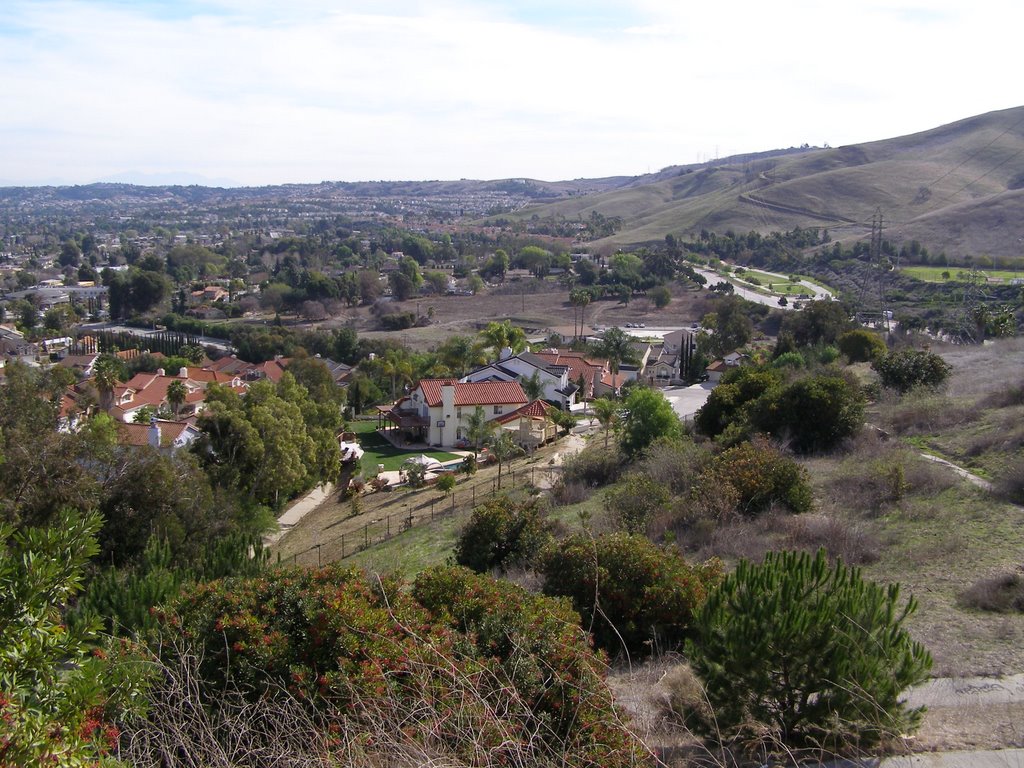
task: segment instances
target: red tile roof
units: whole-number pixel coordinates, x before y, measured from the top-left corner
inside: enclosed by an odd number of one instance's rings
[[[426,379],[419,382],[419,386],[423,393],[428,406],[435,407],[442,405],[442,390],[444,386],[454,386],[454,406],[460,406],[522,404],[529,402],[520,384],[514,381],[508,382],[491,381],[477,382],[459,382],[453,379]]]
[[[603,375],[607,367],[606,361],[598,359],[590,359],[580,352],[554,350],[535,353],[537,357],[550,364],[569,367],[569,381],[574,384],[579,382],[582,376],[584,384],[583,390],[585,398],[591,396],[595,380]]]
[[[555,410],[555,407],[541,400],[534,400],[528,404],[510,413],[495,418],[494,421],[504,424],[523,418],[538,419],[545,419],[548,413]]]
[[[419,387],[422,391],[427,405],[436,407],[442,404],[442,387],[446,385],[452,385],[458,383],[456,379],[424,379],[419,382]]]

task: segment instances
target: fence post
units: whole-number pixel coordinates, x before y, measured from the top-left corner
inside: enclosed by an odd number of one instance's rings
[[[318,559],[318,568],[322,567],[321,554],[321,550],[322,544],[317,544],[316,547],[317,547]]]
[[[386,519],[386,538],[389,539],[391,538],[390,527],[390,519],[391,515],[389,514]]]
[[[345,559],[345,535],[343,532],[341,535],[341,559]]]
[[[431,521],[435,520],[434,519],[434,513],[435,503],[432,499],[430,509]]]
[[[364,548],[368,548],[369,544],[368,529],[369,522],[364,525]]]

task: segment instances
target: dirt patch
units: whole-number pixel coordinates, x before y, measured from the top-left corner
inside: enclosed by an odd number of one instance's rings
[[[529,336],[542,335],[557,327],[573,328],[574,311],[568,300],[568,290],[555,282],[531,280],[489,288],[474,296],[424,296],[417,299],[389,304],[389,312],[409,311],[431,316],[430,324],[393,333],[379,329],[376,319],[367,307],[348,309],[332,320],[319,324],[322,329],[351,324],[364,337],[399,338],[416,349],[428,349],[457,334],[473,335],[489,322],[509,319],[526,330]],[[583,320],[589,326],[624,325],[628,322],[642,322],[650,326],[687,326],[700,320],[710,310],[708,292],[694,290],[679,284],[672,284],[672,303],[659,311],[647,297],[637,296],[627,306],[614,299],[595,301],[586,307]]]

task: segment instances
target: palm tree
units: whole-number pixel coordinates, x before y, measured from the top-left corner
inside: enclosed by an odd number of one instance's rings
[[[527,343],[525,333],[522,328],[512,325],[510,319],[502,322],[491,321],[480,333],[486,345],[492,348],[498,357],[504,348],[510,348],[515,355],[521,352],[526,348]]]
[[[181,405],[185,402],[188,392],[186,385],[181,380],[177,379],[169,384],[167,390],[167,399],[176,418]]]
[[[619,413],[618,405],[614,402],[606,398],[598,398],[591,403],[592,410],[605,432],[605,449],[608,447],[609,436],[612,426],[618,421]]]
[[[412,363],[407,356],[395,350],[389,350],[386,355],[381,364],[381,372],[391,378],[391,392],[392,400],[397,399],[397,384],[399,381],[406,382],[411,382],[413,371]]]
[[[577,338],[582,335],[584,323],[584,310],[591,300],[590,292],[584,289],[575,289],[570,291],[569,296],[570,302],[574,308],[574,337]],[[579,331],[577,334],[576,325],[576,308],[579,307]]]
[[[120,381],[120,362],[111,355],[105,354],[99,356],[94,365],[93,370],[95,385],[99,395],[101,409],[108,412],[113,404],[113,390]]]
[[[450,373],[462,378],[470,369],[487,362],[484,352],[484,345],[479,341],[467,336],[457,335],[449,338],[438,350],[441,360]]]
[[[535,370],[531,376],[519,378],[519,382],[528,398],[531,402],[542,397],[544,389],[544,383],[541,379],[540,370]]]
[[[607,330],[597,348],[598,354],[608,360],[612,375],[618,374],[620,363],[629,362],[636,360],[636,354],[632,345],[633,339],[619,328],[614,327]]]

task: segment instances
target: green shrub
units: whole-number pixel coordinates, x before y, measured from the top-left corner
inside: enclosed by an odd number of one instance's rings
[[[826,345],[819,350],[818,355],[818,361],[824,365],[829,365],[839,359],[840,355],[840,351],[834,346],[830,345]]]
[[[863,400],[859,387],[842,376],[824,375],[800,379],[779,390],[766,393],[749,409],[750,420],[755,430],[790,439],[793,449],[802,453],[818,452],[832,449],[845,439],[854,435],[863,426],[864,414]]]
[[[794,460],[783,453],[764,438],[756,438],[728,449],[715,458],[698,482],[698,487],[732,487],[736,491],[739,511],[746,515],[757,515],[776,503],[785,504],[792,512],[801,513],[809,511],[813,505],[813,496],[806,471]]]
[[[679,438],[682,434],[682,425],[671,405],[659,391],[640,387],[632,390],[625,399],[620,441],[624,453],[631,458],[636,456],[659,438]]]
[[[448,472],[439,476],[435,485],[436,489],[441,492],[447,497],[456,486],[456,478],[454,474],[450,472]]]
[[[177,666],[186,655],[199,659],[195,683],[205,706],[215,706],[222,693],[233,690],[255,702],[271,702],[277,697],[298,698],[333,727],[378,732],[383,724],[446,764],[483,764],[528,751],[539,766],[554,762],[564,766],[636,765],[641,747],[614,715],[610,693],[602,680],[603,661],[590,650],[567,604],[527,594],[517,587],[455,567],[423,572],[410,591],[399,579],[373,579],[359,571],[334,565],[316,570],[278,570],[256,579],[231,579],[200,585],[181,595],[162,616],[159,646],[167,664]]]
[[[759,566],[744,560],[708,598],[696,618],[694,639],[686,645],[692,667],[703,682],[715,717],[716,731],[707,734],[721,740],[738,740],[752,746],[790,752],[807,749],[832,754],[850,754],[878,744],[887,738],[914,731],[921,721],[922,709],[912,709],[899,699],[906,688],[925,680],[932,662],[929,653],[909,636],[902,623],[917,607],[913,598],[903,602],[897,584],[884,587],[863,579],[858,569],[838,563],[830,567],[823,550],[813,557],[805,553],[769,553]]]
[[[855,329],[842,334],[838,338],[836,342],[838,349],[847,359],[850,363],[869,362],[886,354],[887,350],[885,342],[877,333],[864,329]]]
[[[474,509],[471,518],[461,532],[455,548],[455,562],[481,574],[495,568],[503,572],[513,567],[529,567],[541,549],[550,539],[550,534],[542,516],[538,500],[532,500],[522,503],[513,501],[506,494],[488,500]]]
[[[679,646],[688,632],[692,616],[721,576],[721,567],[717,560],[697,566],[688,565],[675,549],[659,548],[644,537],[614,534],[592,538],[581,534],[567,538],[545,555],[541,568],[544,594],[568,597],[583,619],[583,626],[591,632],[596,646],[616,655],[622,652],[641,656]]]
[[[698,431],[710,437],[718,436],[732,424],[745,425],[749,421],[748,414],[751,405],[767,393],[775,391],[781,386],[782,377],[779,371],[774,369],[762,369],[755,366],[742,366],[726,373],[719,385],[714,388],[704,406],[695,413],[694,423]]]
[[[790,368],[799,370],[805,367],[806,363],[802,354],[795,351],[790,351],[778,355],[771,363],[773,368]]]
[[[668,487],[655,481],[645,474],[635,473],[626,477],[615,486],[606,491],[604,497],[604,507],[613,515],[622,531],[633,534],[643,534],[648,524],[656,514],[666,508],[671,501],[671,495]]]
[[[936,388],[943,384],[952,372],[951,366],[937,354],[923,350],[905,349],[889,353],[873,362],[872,367],[879,373],[883,386],[902,392],[906,392],[917,387]]]
[[[567,457],[563,464],[562,477],[567,485],[575,482],[582,483],[589,487],[597,487],[614,482],[621,476],[626,459],[616,444],[605,448],[593,441],[578,453]]]
[[[89,559],[97,554],[96,534],[101,524],[100,515],[61,511],[53,527],[16,529],[0,523],[0,584],[4,585],[0,607],[0,766],[76,766],[97,765],[116,749],[118,737],[117,719],[144,700],[146,667],[130,656],[130,646],[112,645],[110,655],[98,646],[97,624],[65,625],[61,615],[81,587],[83,572]]]

